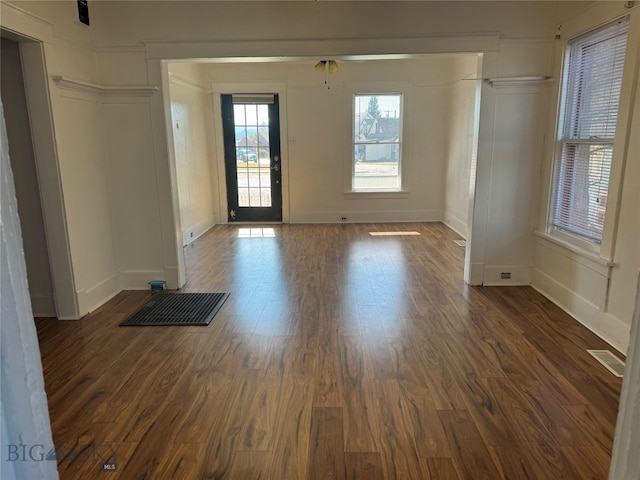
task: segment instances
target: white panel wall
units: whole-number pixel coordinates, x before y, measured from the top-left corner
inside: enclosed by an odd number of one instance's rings
[[[209,139],[215,138],[210,117],[212,113],[208,107],[209,97],[202,85],[202,74],[199,64],[169,64],[171,109],[171,125],[172,129],[180,211],[183,245],[192,242],[216,223],[215,215],[217,204],[213,200],[218,198],[215,188],[218,182],[214,180],[215,158],[209,153],[215,151],[215,142],[211,142],[214,149],[210,149]]]
[[[105,102],[102,106],[105,125],[105,134],[108,139],[106,151],[108,169],[109,193],[111,204],[114,246],[121,287],[126,289],[139,288],[147,288],[147,281],[165,279],[162,260],[161,243],[156,234],[160,229],[160,208],[157,202],[157,197],[143,186],[155,185],[156,173],[153,157],[153,146],[148,99],[122,99]]]
[[[59,91],[53,110],[59,114],[56,120],[56,129],[59,158],[65,202],[75,282],[81,314],[85,314],[101,304],[119,291],[111,214],[107,167],[105,155],[105,124],[100,101],[95,95]]]

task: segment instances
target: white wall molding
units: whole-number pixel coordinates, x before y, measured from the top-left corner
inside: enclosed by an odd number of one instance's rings
[[[14,4],[4,1],[0,3],[0,24],[6,29],[34,39],[49,43],[53,43],[53,32],[52,30],[53,24],[47,20]]]
[[[215,215],[200,222],[195,225],[185,227],[183,233],[183,243],[185,246],[191,243],[207,232],[209,230],[215,225]]]
[[[444,213],[444,217],[443,221],[446,225],[457,233],[461,236],[466,239],[467,234],[466,233],[467,229],[466,222],[456,217],[450,213],[445,211]]]
[[[62,89],[102,96],[117,96],[124,97],[128,96],[139,97],[150,97],[158,90],[158,86],[103,86],[63,76],[55,75],[52,78],[58,87]]]
[[[172,60],[205,58],[209,59],[256,58],[273,57],[276,51],[280,60],[299,60],[310,56],[371,55],[383,55],[445,53],[469,53],[499,51],[499,34],[492,34],[400,36],[364,37],[329,39],[297,39],[275,40],[270,39],[254,40],[233,39],[207,42],[200,41],[168,42],[144,41],[148,59]]]
[[[419,210],[414,211],[361,211],[351,212],[347,211],[339,212],[311,212],[291,213],[290,219],[290,223],[374,223],[419,222],[441,222],[443,214],[441,210]],[[348,221],[341,221],[341,217],[347,217]]]
[[[532,272],[532,287],[557,305],[573,318],[625,355],[627,350],[630,332],[629,326],[619,319],[601,310],[594,304],[587,299],[575,293],[543,272],[534,268]]]
[[[165,272],[161,270],[155,271],[150,270],[148,271],[123,271],[119,273],[120,290],[144,290],[149,289],[148,282],[154,280],[165,280]]]
[[[173,72],[168,73],[171,86],[172,85],[177,85],[185,87],[193,90],[199,93],[203,94],[207,93],[203,87],[187,80],[181,77]]]
[[[487,80],[493,88],[520,87],[543,86],[549,86],[553,85],[554,81],[552,77],[544,76],[518,76],[514,77],[488,78]]]
[[[524,265],[514,265],[490,266],[484,265],[483,285],[488,286],[515,286],[530,285],[531,281],[531,267]],[[511,273],[511,278],[505,279],[501,278],[501,273]]]
[[[118,273],[114,273],[97,284],[85,289],[77,290],[77,296],[80,309],[80,315],[81,317],[91,312],[111,299],[121,291],[119,277]]]

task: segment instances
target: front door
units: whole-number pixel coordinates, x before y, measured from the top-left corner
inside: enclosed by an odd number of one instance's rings
[[[279,111],[277,94],[235,94],[233,95],[221,95],[225,155],[226,179],[229,221],[282,221],[282,202]]]

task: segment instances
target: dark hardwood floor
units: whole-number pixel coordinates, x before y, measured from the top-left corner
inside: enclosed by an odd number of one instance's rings
[[[606,479],[608,471],[621,382],[587,354],[586,348],[605,349],[610,347],[529,287],[466,287],[462,280],[464,250],[453,242],[457,235],[442,224],[269,225],[263,230],[241,225],[219,225],[185,249],[188,277],[186,292],[226,291],[232,294],[209,327],[118,327],[119,323],[151,297],[147,291],[124,292],[78,323],[37,318],[37,322],[54,439],[61,479],[370,479]],[[368,231],[419,231],[421,236],[369,236]],[[117,461],[116,472],[101,473],[102,462]]]

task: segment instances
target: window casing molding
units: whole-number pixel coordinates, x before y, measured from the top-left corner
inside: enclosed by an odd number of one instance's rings
[[[578,250],[593,253],[606,262],[611,262],[614,256],[615,239],[617,230],[622,183],[630,133],[635,76],[638,70],[638,59],[640,47],[640,7],[631,10],[610,8],[606,11],[611,15],[605,19],[601,17],[595,22],[592,15],[587,17],[588,21],[573,20],[569,28],[565,30],[557,45],[554,77],[559,79],[555,86],[554,106],[547,136],[556,140],[549,142],[547,158],[551,160],[545,162],[542,192],[543,204],[538,217],[538,231],[549,237],[555,237],[563,243],[574,245]],[[613,155],[610,175],[606,216],[600,246],[565,234],[552,226],[550,222],[553,207],[554,191],[554,174],[555,166],[561,154],[561,144],[558,140],[563,116],[563,93],[565,73],[567,68],[569,41],[580,36],[590,33],[607,24],[617,20],[627,15],[629,16],[628,35],[615,139],[613,145]],[[571,37],[566,36],[567,31],[571,31]]]
[[[406,120],[411,117],[411,102],[413,86],[410,82],[359,82],[345,84],[345,104],[348,105],[350,122],[351,126],[349,130],[349,147],[347,168],[345,174],[344,197],[348,199],[361,198],[375,199],[380,198],[408,198],[410,194],[407,184],[410,156],[404,147],[405,139],[405,131]],[[354,148],[355,124],[354,120],[355,110],[355,99],[356,95],[400,95],[400,106],[401,112],[399,129],[400,133],[399,143],[400,147],[400,154],[398,170],[399,184],[397,188],[374,188],[368,189],[364,188],[354,189]]]

